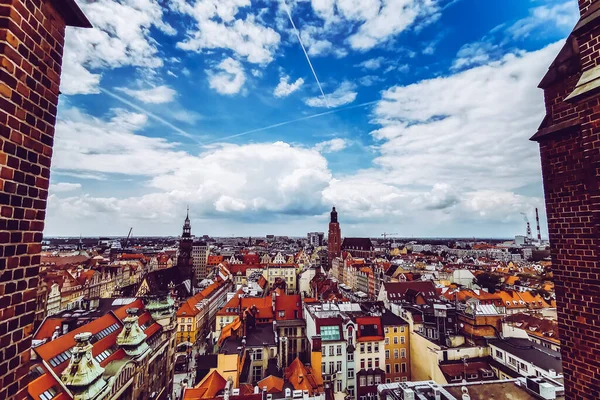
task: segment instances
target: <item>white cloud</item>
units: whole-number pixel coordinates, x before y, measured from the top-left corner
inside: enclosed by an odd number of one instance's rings
[[[371,70],[375,70],[380,68],[385,60],[385,58],[380,56],[380,57],[369,59],[357,64],[357,66],[367,69]]]
[[[171,5],[174,10],[192,16],[196,22],[195,29],[188,31],[186,40],[179,42],[177,46],[184,50],[199,52],[209,49],[227,49],[233,51],[240,57],[246,58],[248,62],[262,64],[271,62],[280,42],[280,35],[271,28],[263,25],[255,15],[249,10],[250,0],[194,0],[191,4],[184,0],[172,0]],[[245,18],[236,18],[241,8],[248,12]]]
[[[83,186],[79,183],[58,182],[60,183],[55,183],[50,185],[50,191],[54,193],[64,192],[68,192],[76,190],[81,188]]]
[[[280,78],[280,81],[274,90],[274,96],[279,98],[288,96],[299,89],[303,85],[304,81],[303,78],[298,78],[294,83],[288,83],[290,77],[285,75]]]
[[[333,32],[326,27],[307,24],[300,27],[300,37],[310,57],[321,57],[331,55],[335,56],[337,58],[344,58],[349,52],[339,43],[335,44],[331,41],[325,38]]]
[[[346,148],[348,144],[347,140],[340,138],[336,138],[318,143],[314,146],[314,149],[322,153],[330,153],[340,151]]]
[[[491,61],[499,59],[504,54],[501,47],[488,41],[481,41],[463,45],[459,50],[455,59],[451,67],[452,70],[458,70],[486,64]]]
[[[150,89],[140,89],[138,90],[126,88],[116,88],[119,90],[145,103],[150,104],[160,104],[172,102],[176,96],[177,92],[171,88],[165,85],[160,85],[162,86],[157,86]]]
[[[514,40],[522,40],[526,38],[534,31],[551,29],[558,30],[564,33],[568,33],[568,30],[572,29],[579,18],[579,9],[576,2],[571,1],[567,1],[563,3],[548,4],[530,9],[530,16],[516,22],[505,31]]]
[[[221,94],[231,95],[239,93],[243,86],[246,80],[244,69],[240,62],[232,58],[226,58],[220,62],[216,69],[207,71],[209,78],[209,86]]]
[[[196,155],[177,150],[177,144],[168,142],[163,139],[146,137],[138,133],[147,123],[143,115],[127,113],[117,110],[111,118],[106,120],[92,117],[73,109],[65,111],[57,127],[56,162],[53,168],[61,172],[106,174],[113,173],[146,179],[140,194],[132,197],[99,197],[86,194],[62,198],[54,191],[49,201],[50,225],[70,224],[73,219],[121,217],[125,219],[148,220],[162,220],[173,217],[173,211],[189,202],[196,215],[232,217],[234,213],[245,212],[235,218],[264,218],[270,215],[318,215],[324,208],[320,194],[327,186],[332,177],[325,158],[316,150],[281,142],[240,145],[215,145]]]
[[[357,93],[355,90],[357,86],[348,81],[344,81],[336,90],[329,94],[326,93],[327,102],[320,96],[311,97],[304,100],[306,104],[312,107],[337,107],[351,103],[356,99]]]
[[[382,141],[380,148],[381,155],[374,161],[383,169],[402,172],[394,177],[396,182],[406,184],[416,183],[428,185],[444,182],[475,190],[483,186],[496,190],[513,190],[539,180],[539,156],[537,146],[525,140],[536,130],[544,114],[543,94],[537,89],[537,85],[559,48],[559,44],[553,44],[539,51],[505,56],[502,61],[474,68],[446,77],[425,80],[411,85],[393,87],[383,92],[383,98],[374,111],[374,121],[381,124],[381,128],[371,133],[375,138]]]
[[[348,26],[353,27],[354,33],[348,37],[348,43],[355,50],[368,50],[384,42],[419,23],[423,24],[428,19],[439,17],[440,9],[436,0],[312,0],[311,4],[315,13],[325,21],[325,25],[329,30],[337,32],[342,31],[349,31]]]
[[[102,68],[115,68],[126,66],[153,68],[160,67],[163,63],[158,54],[156,43],[150,37],[150,28],[154,27],[169,35],[175,34],[175,30],[163,20],[163,10],[156,0],[125,0],[118,2],[107,0],[100,0],[93,2],[82,2],[80,6],[95,28],[88,29],[69,28],[67,32],[63,62],[63,76],[61,80],[61,91],[68,95],[97,93],[101,75],[90,71]]]
[[[380,76],[376,75],[367,75],[358,79],[359,84],[363,86],[369,87],[372,86],[377,83],[384,81],[384,80],[385,79]]]

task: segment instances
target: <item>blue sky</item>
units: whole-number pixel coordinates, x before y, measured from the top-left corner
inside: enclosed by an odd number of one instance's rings
[[[325,230],[331,205],[338,207],[344,235],[375,235],[393,231],[402,236],[480,236],[507,237],[524,232],[523,212],[533,221],[535,207],[544,208],[537,144],[528,141],[543,117],[543,95],[536,86],[578,17],[576,1],[382,0],[154,0],[80,0],[80,4],[95,29],[68,29],[46,230],[46,235],[123,235],[131,225],[137,235],[177,235],[189,203],[194,234],[227,235],[304,234],[308,231]]]

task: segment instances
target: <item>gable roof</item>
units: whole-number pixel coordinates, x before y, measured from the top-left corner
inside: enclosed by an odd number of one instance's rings
[[[369,251],[373,251],[374,247],[371,241],[371,239],[367,238],[358,238],[349,237],[345,238],[344,237],[341,247],[342,250],[348,250],[351,252],[352,250]]]
[[[283,391],[284,381],[283,379],[272,375],[268,376],[257,383],[258,388],[266,388],[267,393],[279,393]]]
[[[432,281],[408,281],[404,282],[398,282],[384,283],[384,287],[389,301],[394,303],[409,300],[410,297],[420,294],[424,297],[427,302],[432,302],[438,299],[437,293],[434,285]]]

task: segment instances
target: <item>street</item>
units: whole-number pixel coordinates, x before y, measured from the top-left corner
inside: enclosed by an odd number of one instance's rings
[[[176,372],[174,376],[173,395],[173,399],[180,399],[184,385],[184,379],[187,379],[187,386],[193,386],[193,380],[195,376],[196,371],[196,367],[195,362],[196,355],[204,355],[206,350],[205,346],[203,344],[199,349],[197,345],[193,345],[191,353],[191,358],[189,362],[188,370],[177,373]]]

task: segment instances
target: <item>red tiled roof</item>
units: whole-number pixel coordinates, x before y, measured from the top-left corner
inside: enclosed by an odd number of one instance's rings
[[[284,381],[283,379],[272,375],[268,376],[257,383],[257,386],[262,390],[265,386],[267,393],[281,393],[283,389]]]
[[[275,301],[275,320],[281,320],[302,319],[302,303],[300,295],[287,295],[282,295],[276,296]],[[280,312],[284,312],[284,316],[280,316]]]

